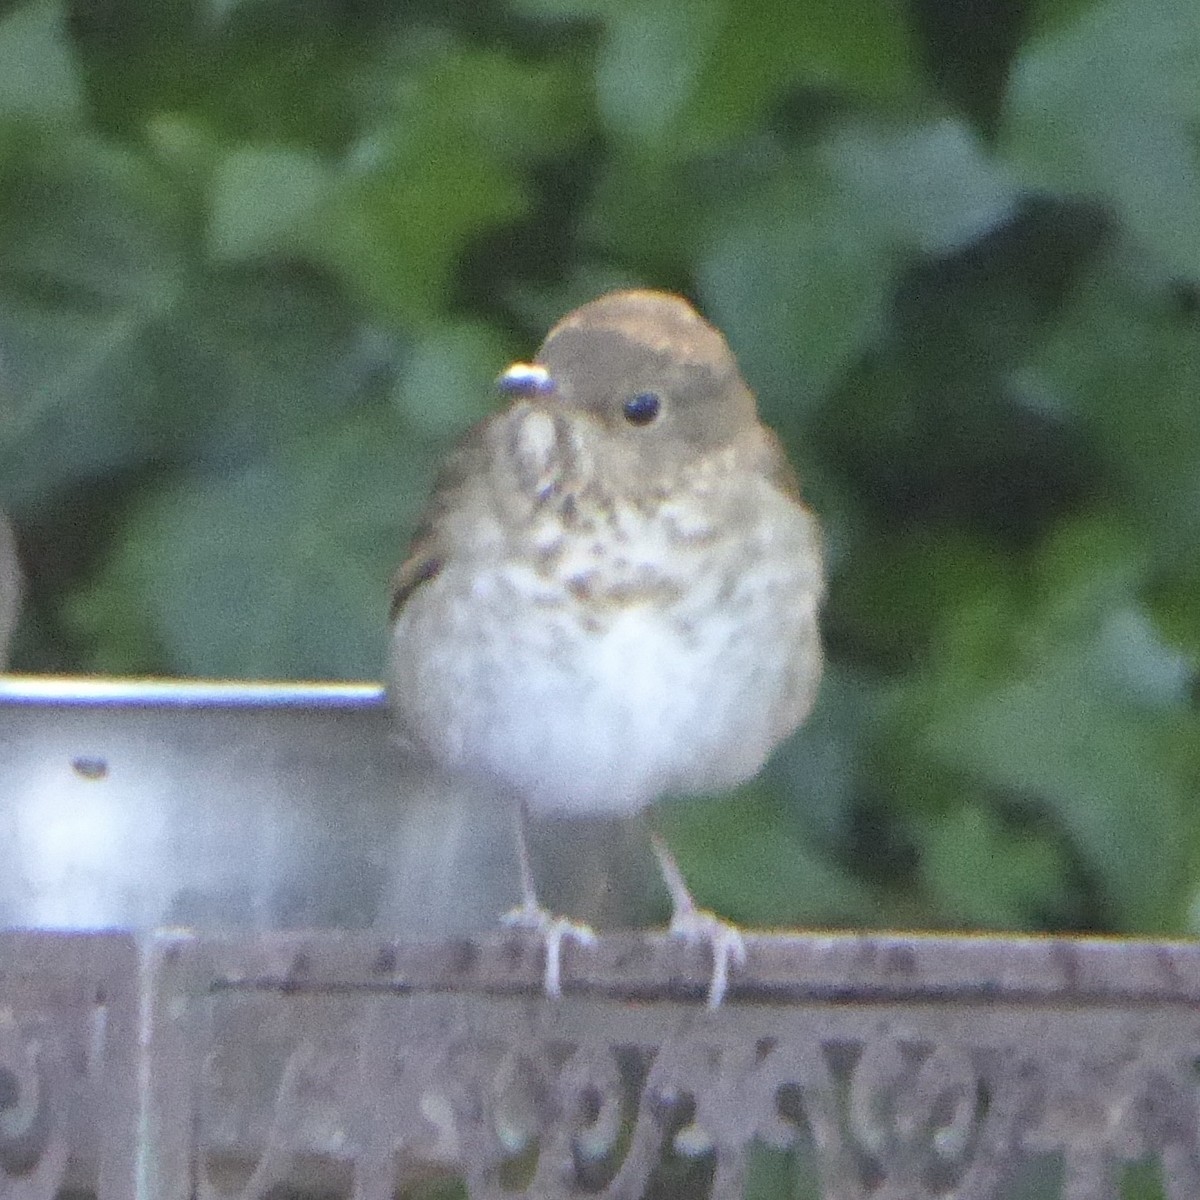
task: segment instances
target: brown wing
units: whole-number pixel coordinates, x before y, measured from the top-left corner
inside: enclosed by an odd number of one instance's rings
[[[437,577],[443,567],[443,559],[433,549],[434,538],[431,531],[426,529],[417,533],[412,542],[409,555],[393,573],[390,583],[390,596],[389,619],[394,620],[414,592],[423,584]]]
[[[794,468],[788,458],[780,440],[772,429],[758,424],[752,431],[758,466],[762,473],[784,494],[798,503],[803,503],[799,480]]]
[[[440,471],[425,510],[410,543],[408,555],[391,576],[389,618],[394,620],[410,597],[424,584],[436,578],[444,566],[447,551],[446,515],[461,504],[465,489],[487,469],[485,431],[492,421],[488,420],[476,425],[464,435]]]

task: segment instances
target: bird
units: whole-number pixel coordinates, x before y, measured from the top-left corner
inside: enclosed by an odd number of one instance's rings
[[[392,577],[388,692],[399,740],[442,771],[481,782],[514,799],[522,903],[504,919],[545,939],[545,992],[560,995],[563,942],[592,943],[592,930],[541,908],[530,863],[527,824],[538,815],[631,816],[667,796],[723,792],[754,777],[775,748],[804,722],[814,705],[824,663],[817,618],[825,589],[821,532],[777,436],[760,420],[755,399],[724,336],[681,295],[637,288],[611,292],[580,306],[553,326],[532,361],[513,363],[496,380],[508,404],[469,429],[443,464],[403,562]],[[671,933],[710,945],[713,967],[706,1000],[715,1009],[747,955],[740,929],[696,904],[663,837],[652,831],[650,840],[672,903]]]

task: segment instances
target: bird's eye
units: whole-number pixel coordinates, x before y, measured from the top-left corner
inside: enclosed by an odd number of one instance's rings
[[[661,401],[659,396],[652,392],[642,392],[625,401],[623,408],[623,414],[629,423],[636,426],[645,426],[653,422],[659,415],[661,408]]]

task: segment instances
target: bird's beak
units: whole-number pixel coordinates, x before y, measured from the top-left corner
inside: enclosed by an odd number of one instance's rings
[[[556,390],[556,383],[546,368],[538,364],[523,363],[519,362],[511,365],[497,377],[496,386],[505,394],[522,397],[530,397],[550,394]]]

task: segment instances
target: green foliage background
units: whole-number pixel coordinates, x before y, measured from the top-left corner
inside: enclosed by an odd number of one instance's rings
[[[1191,931],[1200,919],[1200,9],[1193,0],[1052,0],[964,5],[942,0],[415,0],[23,0],[0,5],[0,503],[16,520],[32,590],[15,662],[18,670],[286,677],[377,677],[381,671],[386,580],[448,440],[493,403],[489,381],[567,309],[617,283],[682,289],[727,331],[768,418],[784,435],[827,527],[833,580],[825,621],[832,667],[815,717],[738,804],[669,805],[666,822],[700,897],[745,922]]]

